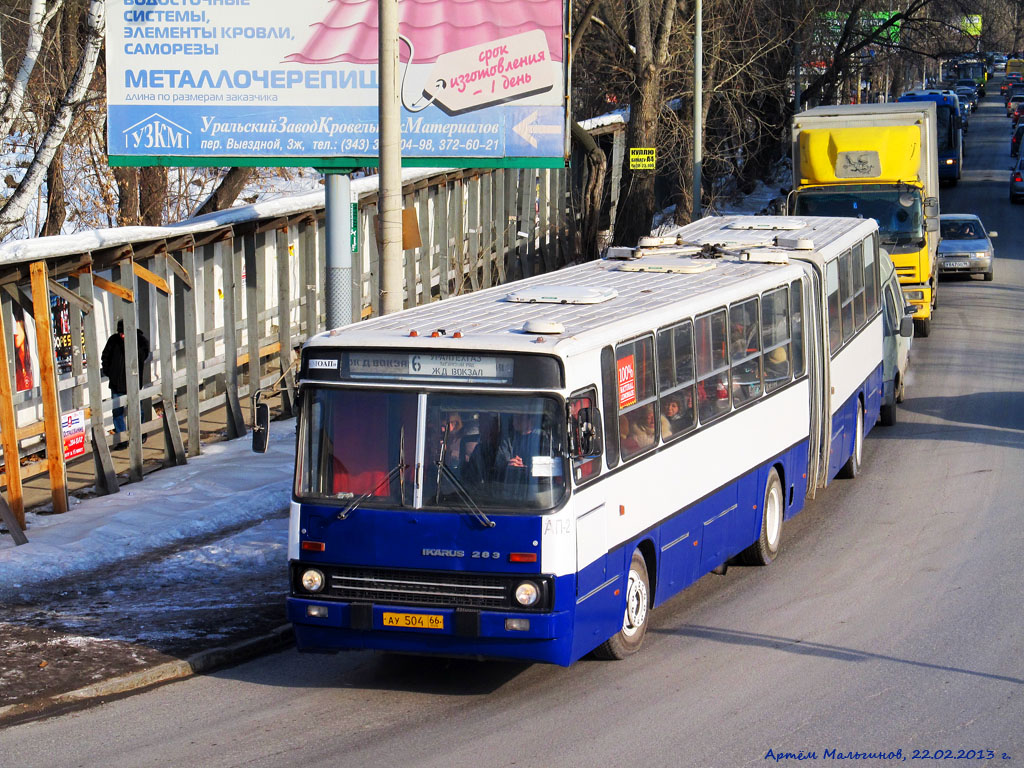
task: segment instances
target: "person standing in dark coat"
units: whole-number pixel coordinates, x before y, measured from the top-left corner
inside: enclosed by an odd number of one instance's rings
[[[126,361],[124,341],[124,327],[123,320],[117,320],[117,331],[108,338],[101,355],[101,375],[107,377],[110,390],[114,396],[127,394],[126,377]],[[137,328],[137,342],[140,382],[142,375],[142,363],[146,361],[150,354],[149,342],[141,330]],[[125,412],[125,405],[120,405],[113,408],[113,423],[116,432],[123,433],[127,431]],[[123,442],[114,446],[115,450],[123,447],[127,444]]]

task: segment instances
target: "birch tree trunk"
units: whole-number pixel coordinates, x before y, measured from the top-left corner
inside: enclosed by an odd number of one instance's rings
[[[0,107],[0,137],[9,135],[14,122],[21,111],[27,89],[29,79],[35,67],[42,49],[45,31],[50,22],[63,5],[64,0],[53,0],[48,8],[45,0],[32,0],[28,17],[28,36],[25,54],[20,67],[8,92]]]

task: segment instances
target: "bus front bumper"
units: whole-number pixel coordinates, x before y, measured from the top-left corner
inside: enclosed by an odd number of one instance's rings
[[[310,652],[330,652],[349,649],[370,649],[397,652],[530,660],[567,665],[571,648],[572,618],[568,612],[528,613],[362,604],[294,597],[287,598],[287,616],[292,624],[298,650]]]

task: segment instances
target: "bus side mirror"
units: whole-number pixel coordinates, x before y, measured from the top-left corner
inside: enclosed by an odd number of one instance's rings
[[[901,337],[908,338],[912,337],[914,332],[914,322],[912,314],[908,314],[901,317],[899,331]]]
[[[925,232],[935,232],[939,230],[939,222],[937,218],[926,218],[925,223]]]
[[[260,393],[258,391],[254,397],[253,423],[252,440],[252,450],[256,453],[266,453],[268,447],[269,437],[269,431],[270,413],[268,404],[259,402]]]
[[[603,449],[599,424],[594,418],[595,414],[591,407],[583,407],[572,419],[570,427],[571,431],[572,445],[570,446],[571,458],[576,459],[589,459],[601,456]]]
[[[926,218],[938,217],[940,211],[938,198],[934,197],[929,197],[924,200],[924,214]]]

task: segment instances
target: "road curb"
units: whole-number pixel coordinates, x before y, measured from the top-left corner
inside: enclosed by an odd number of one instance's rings
[[[201,651],[185,659],[168,662],[102,681],[71,691],[0,707],[0,727],[25,719],[38,717],[50,710],[65,705],[82,703],[91,700],[139,690],[158,684],[186,678],[232,664],[239,663],[263,654],[289,646],[294,642],[291,624],[285,624],[264,635],[248,639],[226,646],[217,647]]]

